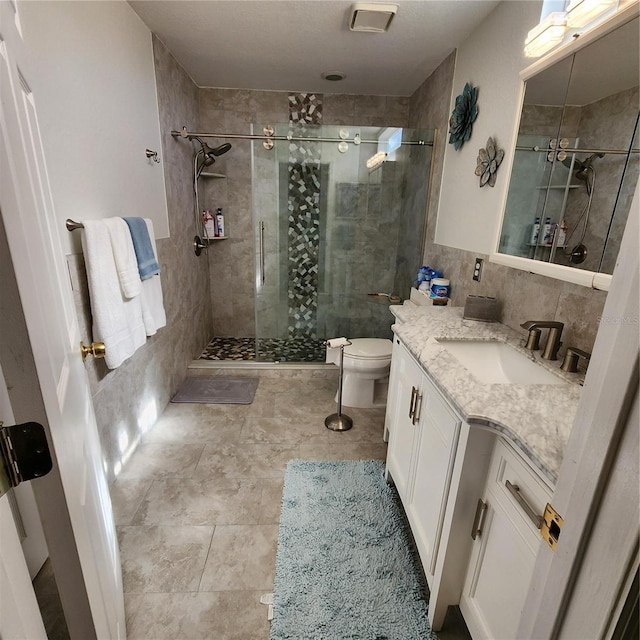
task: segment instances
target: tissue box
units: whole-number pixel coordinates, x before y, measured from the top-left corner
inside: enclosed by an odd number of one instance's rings
[[[463,319],[475,320],[485,322],[493,322],[497,321],[498,315],[498,303],[496,297],[480,296],[469,294],[466,299],[463,315]]]

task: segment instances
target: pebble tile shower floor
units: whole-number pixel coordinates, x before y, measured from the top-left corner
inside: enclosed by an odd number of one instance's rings
[[[213,338],[201,354],[199,359],[212,360],[239,360],[271,362],[324,362],[326,350],[323,340],[302,336],[284,339],[264,338],[258,339],[258,352],[256,357],[256,338],[231,338],[219,337]]]
[[[324,418],[334,411],[335,379],[304,378],[288,377],[262,377],[252,405],[169,404],[154,428],[149,431],[111,489],[120,545],[129,640],[196,640],[268,640],[267,607],[259,603],[260,595],[273,590],[276,546],[285,465],[290,458],[327,459],[385,458],[387,445],[382,441],[384,410],[348,409],[356,424],[350,432],[336,433],[324,428]]]

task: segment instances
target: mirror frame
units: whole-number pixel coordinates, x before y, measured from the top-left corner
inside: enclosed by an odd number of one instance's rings
[[[520,74],[519,100],[520,110],[511,143],[511,151],[506,164],[510,183],[515,156],[515,152],[527,80],[560,61],[576,53],[590,44],[615,30],[638,16],[638,3],[633,1],[588,31],[571,36],[572,39],[524,69]],[[509,189],[507,187],[502,198],[500,222],[497,227],[493,253],[489,257],[490,262],[499,264],[599,290],[609,291],[612,275],[597,272],[582,270],[572,267],[515,256],[498,252],[502,227],[504,220]]]

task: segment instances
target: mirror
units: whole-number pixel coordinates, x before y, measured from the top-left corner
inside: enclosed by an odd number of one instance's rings
[[[591,286],[592,279],[570,275],[572,270],[605,274],[612,274],[638,178],[640,164],[638,124],[639,118],[639,19],[635,18],[529,78],[526,82],[517,140],[504,216],[499,240],[498,253],[538,263],[548,263],[551,268],[531,270]]]

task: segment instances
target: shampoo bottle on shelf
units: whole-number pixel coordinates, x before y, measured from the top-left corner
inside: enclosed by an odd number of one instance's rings
[[[202,215],[205,231],[207,238],[212,238],[216,236],[216,226],[214,217],[209,210],[205,210]]]
[[[543,228],[543,240],[542,244],[547,245],[551,245],[553,240],[553,233],[551,221],[551,217],[546,217],[545,222]]]
[[[535,222],[532,226],[530,238],[530,245],[536,245],[538,244],[540,229],[540,218],[536,216]]]
[[[558,228],[558,234],[557,247],[564,247],[566,243],[567,234],[568,228],[566,223],[564,219],[562,219]]]
[[[217,235],[220,237],[224,237],[225,233],[224,216],[222,212],[222,208],[217,208],[216,213],[217,231],[218,231]]]

